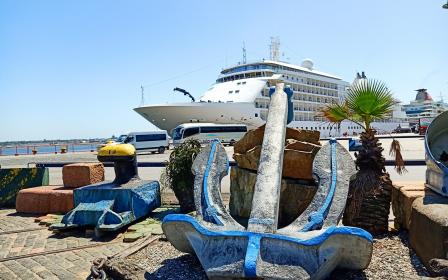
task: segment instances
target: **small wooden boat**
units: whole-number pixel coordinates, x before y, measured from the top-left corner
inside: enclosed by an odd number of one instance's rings
[[[444,196],[448,196],[448,110],[434,119],[429,126],[425,136],[425,149],[427,169],[426,174],[426,186]]]

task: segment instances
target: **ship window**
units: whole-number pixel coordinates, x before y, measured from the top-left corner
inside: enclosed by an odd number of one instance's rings
[[[241,83],[242,82],[238,82],[237,85],[240,85]]]
[[[245,80],[243,83],[242,81],[242,84],[246,84]]]
[[[258,113],[255,113],[255,117],[258,117]]]
[[[235,93],[239,93],[239,90],[235,90]]]
[[[229,91],[229,94],[233,93],[233,91]]]

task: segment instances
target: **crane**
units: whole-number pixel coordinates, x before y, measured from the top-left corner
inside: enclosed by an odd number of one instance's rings
[[[176,87],[172,90],[174,91],[178,91],[183,93],[184,95],[189,97],[192,101],[193,102],[195,102],[195,98],[187,91],[181,88]]]

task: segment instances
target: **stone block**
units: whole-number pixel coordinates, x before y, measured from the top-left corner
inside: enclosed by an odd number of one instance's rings
[[[285,148],[284,152],[283,163],[282,177],[292,178],[297,179],[312,180],[312,166],[315,154],[319,150],[311,151],[302,151],[290,149]],[[256,146],[248,151],[244,154],[234,154],[233,157],[237,163],[238,167],[256,171],[258,170],[258,167],[261,150],[261,146]]]
[[[65,213],[74,208],[73,199],[73,189],[60,186],[42,186],[40,187],[24,189],[19,192],[16,199],[16,211],[23,213],[47,214],[50,213]]]
[[[308,206],[317,190],[317,186],[313,185],[310,185],[303,181],[290,179],[282,179],[279,209],[279,226],[286,226],[299,216]],[[231,168],[230,177],[230,199],[229,206],[231,215],[243,223],[249,218],[252,207],[252,202],[257,174],[256,172],[244,169],[235,166]]]
[[[75,163],[73,164],[64,165],[62,171],[63,179],[63,183],[65,187],[76,188],[97,183],[104,181],[104,167],[102,163]]]
[[[444,259],[448,258],[448,198],[436,194],[420,197],[415,199],[412,205],[411,220],[409,230],[409,238],[410,244],[427,268],[430,268],[430,260],[435,259]]]
[[[436,195],[431,190],[425,187],[423,183],[416,185],[394,185],[392,189],[392,195],[391,200],[393,213],[395,217],[394,222],[394,227],[398,229],[405,229],[409,230],[410,223],[411,219],[412,205],[415,199],[427,195]]]
[[[234,148],[234,153],[241,154],[245,153],[254,147],[261,146],[263,140],[265,125],[253,130],[248,131],[239,141],[235,143]],[[286,128],[286,135],[285,139],[293,139],[297,141],[306,142],[311,143],[316,145],[320,145],[319,139],[320,137],[320,132],[311,130],[301,130],[290,128]]]

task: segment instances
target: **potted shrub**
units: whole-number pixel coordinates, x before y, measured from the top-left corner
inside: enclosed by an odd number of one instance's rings
[[[346,207],[343,218],[344,225],[361,227],[374,234],[382,233],[388,231],[388,219],[390,206],[392,183],[385,167],[385,159],[383,155],[383,149],[376,136],[376,131],[371,125],[373,121],[387,118],[396,102],[393,98],[392,94],[385,84],[379,81],[362,79],[353,84],[349,89],[344,103],[329,105],[322,109],[322,115],[332,123],[339,124],[345,120],[349,120],[361,126],[364,130],[360,135],[361,146],[359,152],[355,153],[357,172],[350,182],[349,192]],[[395,167],[399,174],[405,173],[404,163],[400,151],[400,144],[394,139],[391,146],[390,154],[395,156]]]
[[[168,163],[164,171],[161,176],[161,182],[163,187],[167,187],[173,190],[174,193],[180,204],[180,209],[182,213],[188,213],[195,210],[194,195],[194,176],[191,170],[193,162],[200,150],[201,146],[197,140],[188,140],[183,143],[174,149],[170,155]]]

